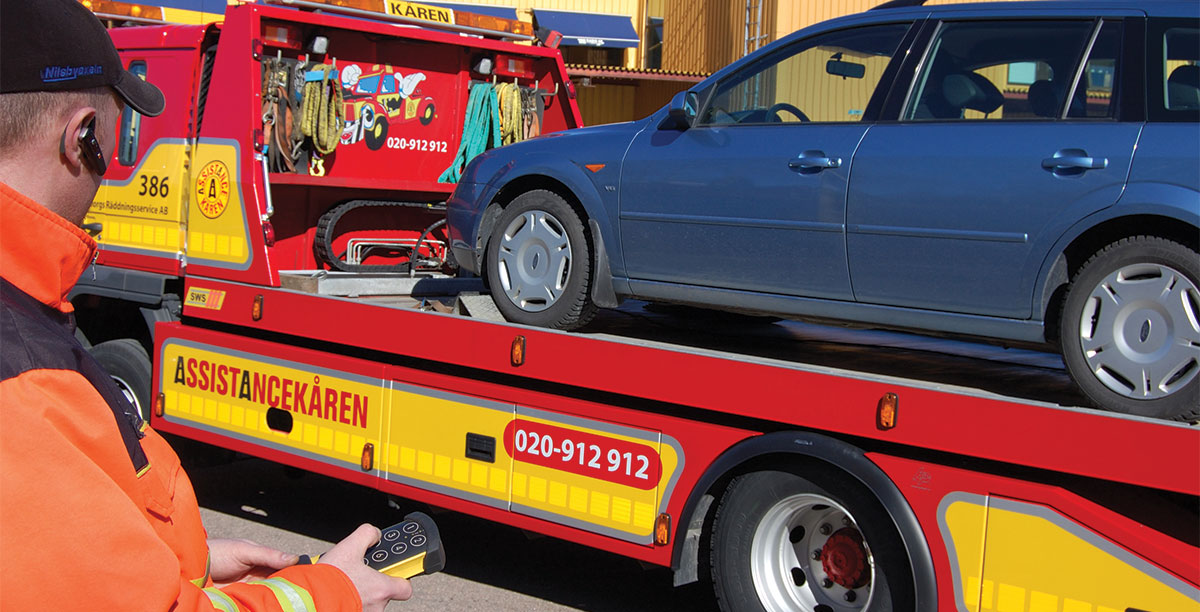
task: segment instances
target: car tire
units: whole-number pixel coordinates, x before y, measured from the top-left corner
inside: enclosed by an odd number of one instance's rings
[[[519,195],[504,209],[495,225],[488,243],[485,263],[487,280],[496,306],[507,320],[527,325],[568,330],[582,327],[594,317],[597,308],[590,298],[591,272],[591,251],[582,221],[573,208],[558,194],[545,190],[536,190]]]
[[[370,128],[368,128],[364,134],[365,143],[369,150],[374,151],[380,150],[386,143],[389,125],[387,115],[380,113],[373,113],[373,122]]]
[[[1157,237],[1137,236],[1114,242],[1091,257],[1073,279],[1064,302],[1060,331],[1060,345],[1067,368],[1082,392],[1100,408],[1128,414],[1178,420],[1192,420],[1200,416],[1200,290],[1200,258],[1196,252],[1176,242]]]
[[[110,376],[122,393],[133,405],[144,420],[148,420],[150,415],[151,371],[151,363],[147,352],[139,341],[130,337],[103,342],[94,346],[90,350],[92,355]]]
[[[723,497],[714,519],[711,553],[712,584],[721,610],[728,612],[764,612],[844,610],[899,611],[916,609],[911,566],[901,540],[883,506],[849,476],[832,469],[801,468],[790,471],[764,471],[748,473],[733,480]]]

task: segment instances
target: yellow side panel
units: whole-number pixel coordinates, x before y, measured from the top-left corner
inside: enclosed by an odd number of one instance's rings
[[[943,531],[950,546],[957,582],[955,586],[959,610],[1007,612],[1116,612],[1130,609],[1143,610],[1200,611],[1200,590],[1188,584],[1047,507],[1000,498],[953,493],[942,504]]]
[[[176,259],[184,247],[183,217],[186,200],[186,171],[185,162],[188,152],[187,145],[182,141],[162,140],[155,144],[146,154],[127,181],[104,180],[83,223],[101,223],[102,231],[96,239],[101,248],[136,252]]]
[[[201,140],[196,146],[192,162],[192,169],[186,187],[189,200],[188,215],[187,254],[189,262],[244,270],[250,263],[248,217],[242,194],[240,173],[238,163],[240,145],[234,141],[214,140]]]
[[[651,541],[655,520],[660,511],[663,493],[680,468],[680,457],[671,444],[660,444],[659,433],[562,417],[520,408],[512,441],[517,459],[513,466],[513,510],[536,516],[557,515],[559,523],[587,525],[588,529],[646,543]]]
[[[372,444],[378,459],[380,426],[384,409],[384,391],[381,380],[227,349],[215,349],[183,340],[169,340],[163,345],[160,371],[166,419],[202,429],[261,443],[272,448],[305,455],[330,464],[354,467],[360,465],[366,443]],[[288,434],[268,428],[268,411],[271,407],[287,411],[292,416],[292,429]]]
[[[457,497],[466,492],[477,502],[480,497],[494,500],[491,505],[506,507],[509,497],[509,478],[511,459],[505,452],[502,444],[496,443],[495,463],[465,457],[466,435],[470,433],[501,440],[506,426],[513,419],[513,406],[394,383],[390,398],[386,451],[381,456],[381,467],[398,480],[419,482],[454,490]]]

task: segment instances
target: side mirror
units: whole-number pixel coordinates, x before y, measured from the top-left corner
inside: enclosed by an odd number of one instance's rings
[[[668,106],[668,114],[659,125],[657,129],[683,131],[689,129],[693,125],[696,115],[698,103],[698,95],[693,91],[678,92],[672,99]]]

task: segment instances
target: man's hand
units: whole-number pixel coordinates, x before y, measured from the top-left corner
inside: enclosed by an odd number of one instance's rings
[[[364,612],[382,612],[390,600],[408,600],[412,594],[412,587],[408,580],[392,577],[370,568],[362,561],[367,549],[377,543],[381,536],[381,531],[372,525],[364,524],[319,558],[319,562],[332,565],[342,570],[351,580],[357,588],[361,598]]]
[[[216,586],[223,586],[237,582],[243,582],[249,580],[264,579],[276,571],[295,564],[298,559],[296,555],[288,554],[281,551],[246,540],[220,539],[208,539],[210,559],[210,574]]]

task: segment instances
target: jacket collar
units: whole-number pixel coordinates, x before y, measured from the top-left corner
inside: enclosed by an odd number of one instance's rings
[[[21,290],[46,305],[65,313],[73,312],[73,308],[66,296],[93,258],[97,247],[94,240],[78,227],[0,181],[0,275]]]

